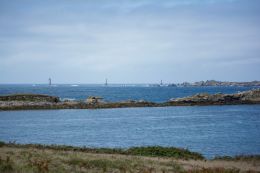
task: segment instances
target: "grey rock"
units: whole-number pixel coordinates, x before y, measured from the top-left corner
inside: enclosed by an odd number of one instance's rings
[[[260,103],[260,89],[254,89],[256,90],[251,90],[234,94],[224,94],[220,93],[214,94],[202,93],[191,96],[180,98],[174,99],[170,99],[169,102],[172,103],[187,103],[198,104],[198,105],[202,103],[209,104],[245,104],[256,103]]]
[[[104,98],[97,96],[90,96],[86,99],[86,103],[89,104],[97,104],[102,102],[100,101]]]

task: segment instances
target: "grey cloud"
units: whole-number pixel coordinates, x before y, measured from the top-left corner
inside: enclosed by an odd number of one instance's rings
[[[258,79],[260,47],[260,26],[257,21],[260,13],[256,5],[257,1],[250,2],[243,0],[231,1],[195,1],[187,0],[168,1],[149,0],[134,1],[124,0],[119,3],[115,1],[99,1],[80,1],[76,4],[64,0],[62,4],[51,1],[42,2],[39,6],[35,1],[32,6],[26,7],[27,12],[22,12],[18,7],[19,2],[5,5],[6,9],[0,13],[0,42],[1,73],[6,75],[1,78],[0,82],[23,82],[41,82],[46,80],[46,76],[53,76],[59,83],[97,83],[108,77],[114,82],[130,82],[137,83],[153,82],[163,79],[164,81],[175,82],[211,79],[224,80],[245,80]],[[8,69],[14,66],[18,68],[10,73]]]

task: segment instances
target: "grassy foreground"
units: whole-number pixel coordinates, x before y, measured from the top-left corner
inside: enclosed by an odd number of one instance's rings
[[[217,158],[214,160],[205,160],[201,154],[189,151],[185,149],[180,149],[172,147],[166,148],[157,146],[151,147],[137,147],[126,149],[116,149],[100,148],[96,149],[90,148],[84,148],[68,146],[44,145],[40,145],[28,144],[26,145],[0,142],[0,172],[3,173],[71,173],[69,172],[77,173],[100,173],[118,173],[169,173],[173,172],[192,173],[217,173],[224,172],[229,173],[248,172],[252,173],[260,171],[260,160],[259,156],[245,157],[239,160],[239,157],[233,158]]]

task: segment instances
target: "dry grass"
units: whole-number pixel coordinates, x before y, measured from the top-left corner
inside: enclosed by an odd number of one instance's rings
[[[204,158],[201,154],[196,152],[192,152],[187,149],[172,147],[151,146],[139,147],[133,147],[125,149],[121,148],[96,148],[78,147],[74,146],[58,145],[54,145],[32,144],[16,144],[15,142],[11,142],[7,143],[0,141],[0,147],[3,146],[15,147],[20,148],[26,148],[47,149],[51,149],[59,151],[78,151],[90,153],[114,154],[131,155],[143,156],[156,157],[169,157],[179,159],[184,159],[189,160],[187,159],[203,160]]]
[[[235,161],[219,160],[213,160],[209,161],[205,160],[188,160],[159,157],[135,156],[129,155],[113,154],[90,153],[83,151],[75,151],[71,150],[67,151],[61,150],[27,147],[3,146],[0,149],[0,173],[63,173],[67,172],[76,173],[101,173],[105,172],[110,173],[174,173],[172,172],[195,173],[199,172],[206,173],[217,173],[224,172],[228,173],[247,172],[260,172],[260,164],[259,160],[254,160],[251,162],[248,158],[246,161],[240,160]]]

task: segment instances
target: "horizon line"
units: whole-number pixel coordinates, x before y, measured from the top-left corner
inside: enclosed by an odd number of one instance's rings
[[[188,83],[192,83],[204,81],[204,82],[208,81],[225,82],[235,82],[239,83],[248,82],[260,82],[260,80],[241,81],[225,81],[217,80],[211,79],[213,80],[208,80],[192,81],[174,82],[163,82],[163,84],[177,84]],[[156,82],[148,82],[142,83],[138,82],[134,83],[124,83],[116,82],[108,83],[108,85],[138,85],[155,84],[160,84],[160,81]],[[57,82],[59,83],[52,83],[52,85],[105,85],[105,83],[78,83],[74,82],[70,83],[63,83]],[[0,83],[0,85],[50,85],[47,82],[45,83]]]

